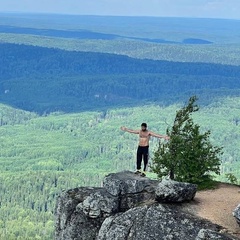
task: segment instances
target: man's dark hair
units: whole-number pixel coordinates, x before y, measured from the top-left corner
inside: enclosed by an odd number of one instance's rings
[[[140,125],[144,127],[147,128],[147,124],[146,123],[143,123]]]

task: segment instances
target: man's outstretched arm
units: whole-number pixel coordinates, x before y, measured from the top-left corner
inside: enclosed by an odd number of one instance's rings
[[[123,125],[120,129],[123,131],[129,132],[130,133],[139,134],[139,130],[135,130],[129,129],[124,126]]]
[[[150,136],[157,137],[158,138],[162,138],[166,140],[169,140],[171,138],[169,136],[165,135],[158,134],[150,131]]]

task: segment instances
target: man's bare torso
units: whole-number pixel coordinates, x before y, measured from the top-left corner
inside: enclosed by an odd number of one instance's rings
[[[140,130],[139,133],[139,146],[149,146],[150,132],[148,130],[144,131]]]

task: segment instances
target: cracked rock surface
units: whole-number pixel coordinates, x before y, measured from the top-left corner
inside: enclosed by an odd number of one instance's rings
[[[170,181],[162,182],[141,177],[129,171],[111,174],[105,177],[102,188],[81,187],[62,192],[58,197],[55,212],[55,240],[101,240],[147,240],[164,239],[168,240],[173,239],[179,240],[220,239],[227,240],[232,238],[219,233],[220,226],[186,212],[179,202],[189,201],[193,199],[195,195],[196,186],[187,184]],[[158,202],[161,197],[165,195],[163,203]]]

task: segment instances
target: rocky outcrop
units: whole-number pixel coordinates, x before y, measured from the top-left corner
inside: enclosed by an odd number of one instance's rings
[[[141,240],[165,239],[194,240],[202,228],[210,228],[217,231],[216,225],[205,222],[199,219],[195,218],[189,214],[182,212],[177,208],[173,205],[166,205],[154,204],[150,206],[137,207],[123,213],[112,216],[106,219],[103,223],[98,235],[98,240],[124,240],[122,239]]]
[[[240,227],[240,203],[233,212],[233,216],[235,217],[237,222],[239,225]]]
[[[197,185],[193,184],[187,183],[178,182],[170,180],[164,180],[158,184],[156,188],[156,200],[159,202],[169,202],[167,203],[183,202],[192,200],[195,196],[197,189]]]
[[[88,188],[82,187],[80,188],[76,188],[62,193],[58,198],[56,206],[56,219],[55,234],[55,238],[64,240],[68,239],[91,240],[95,239],[100,228],[102,223],[106,217],[113,213],[118,211],[118,199],[110,194],[103,188]]]
[[[95,239],[103,221],[109,216],[117,212],[125,211],[136,206],[145,201],[154,201],[155,197],[155,187],[160,182],[151,180],[147,178],[143,178],[131,172],[127,171],[125,172],[117,173],[106,176],[103,182],[103,188],[92,188],[82,187],[69,190],[64,192],[58,197],[55,214],[56,215],[55,232],[55,238],[59,240],[73,239],[77,239],[91,240]]]
[[[155,191],[156,187],[159,182],[155,180],[151,180],[147,178],[140,177],[140,176],[132,173],[132,172],[127,171],[123,173],[108,174],[104,179],[103,183],[103,187],[111,194],[118,197],[119,201],[119,211],[125,211],[138,205],[142,202],[151,201],[155,201]]]
[[[203,238],[208,230],[223,238],[210,238],[213,239],[230,239],[214,231],[218,231],[218,226],[204,220],[198,218],[184,211],[181,205],[172,202],[181,202],[193,199],[195,194],[196,186],[169,181],[160,182],[139,176],[131,172],[127,171],[125,172],[110,174],[105,177],[102,188],[97,188],[81,187],[62,192],[58,198],[56,206],[56,213],[55,240],[92,240],[96,239],[101,240],[120,240],[175,239],[211,239],[209,238]],[[160,198],[166,202],[161,204],[157,202]],[[160,194],[162,190],[165,194]]]

